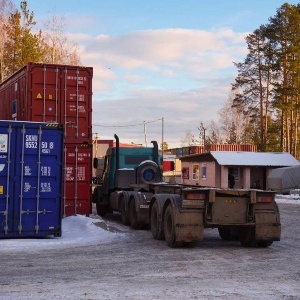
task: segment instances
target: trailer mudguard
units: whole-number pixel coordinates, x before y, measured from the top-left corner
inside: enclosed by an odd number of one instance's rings
[[[281,226],[280,222],[278,218],[278,214],[275,213],[277,212],[259,212],[255,213],[255,220],[256,226],[255,233],[255,237],[257,241],[266,241],[270,240],[275,241],[280,241],[281,235]]]
[[[181,242],[197,242],[203,240],[204,233],[203,214],[199,210],[189,209],[183,210],[176,207],[174,213],[175,227],[175,231],[176,241]]]
[[[164,219],[164,213],[167,208],[170,204],[172,208],[175,231],[176,242],[188,242],[186,243],[202,241],[203,240],[204,232],[203,214],[200,210],[194,209],[182,209],[182,200],[180,195],[172,194],[167,195],[160,195],[163,202],[163,214],[162,218]],[[165,222],[162,220],[162,224]]]

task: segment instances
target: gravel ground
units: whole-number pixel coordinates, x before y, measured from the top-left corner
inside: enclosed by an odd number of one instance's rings
[[[221,240],[216,229],[206,229],[204,241],[200,243],[194,248],[182,248],[172,249],[167,247],[165,241],[157,241],[153,239],[150,231],[143,230],[135,231],[120,224],[119,216],[114,215],[105,219],[105,229],[117,232],[121,232],[120,237],[109,243],[100,243],[95,245],[73,246],[67,249],[60,249],[20,251],[9,253],[5,252],[1,254],[0,291],[0,299],[138,299],[220,299],[224,300],[247,299],[300,299],[300,227],[298,223],[300,212],[300,205],[288,204],[279,204],[282,226],[282,241],[273,243],[269,248],[258,249],[246,248],[241,247],[239,242],[226,242]]]

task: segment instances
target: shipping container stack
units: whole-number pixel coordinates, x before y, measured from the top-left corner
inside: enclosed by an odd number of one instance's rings
[[[64,138],[63,142],[64,152],[64,162],[62,212],[63,217],[69,216],[77,214],[88,215],[91,213],[92,160],[92,86],[93,68],[76,66],[47,64],[30,63],[4,81],[0,86],[0,102],[2,109],[0,112],[0,119],[5,120],[16,120],[53,123],[57,123],[62,124],[64,131]]]

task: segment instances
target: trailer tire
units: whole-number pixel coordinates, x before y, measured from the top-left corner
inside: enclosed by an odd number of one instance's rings
[[[174,219],[172,205],[171,207],[170,203],[166,209],[164,216],[164,235],[168,246],[172,248],[173,248],[179,245],[178,244],[176,240],[175,229]]]
[[[240,231],[240,242],[243,247],[254,247],[256,246],[255,233],[255,227],[245,227],[247,228],[242,228]]]
[[[124,198],[122,198],[121,201],[120,208],[121,216],[121,220],[122,224],[127,226],[130,225],[130,221],[128,216],[125,210],[125,205]]]
[[[270,246],[273,242],[273,240],[259,240],[255,239],[255,228],[253,227],[249,227],[251,228],[242,228],[240,231],[240,242],[243,247],[250,247],[265,248]]]
[[[258,241],[257,243],[257,247],[261,248],[265,248],[270,246],[271,244],[272,246],[273,241]]]
[[[217,229],[222,240],[230,241],[239,240],[239,229],[235,227],[221,227]]]
[[[129,217],[130,225],[132,229],[139,229],[140,227],[139,222],[138,224],[137,216],[136,207],[134,199],[132,199],[129,204]]]
[[[161,230],[159,227],[159,220],[158,205],[155,201],[151,209],[151,217],[150,221],[151,227],[151,231],[154,239],[158,240],[162,240],[164,239],[164,235],[163,228]]]

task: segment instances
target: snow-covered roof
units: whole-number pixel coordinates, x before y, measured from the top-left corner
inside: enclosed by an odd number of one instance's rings
[[[300,162],[290,154],[285,152],[242,152],[220,151],[211,151],[210,153],[216,160],[220,165],[252,166],[271,166],[278,167],[289,166],[293,166],[300,165]]]

